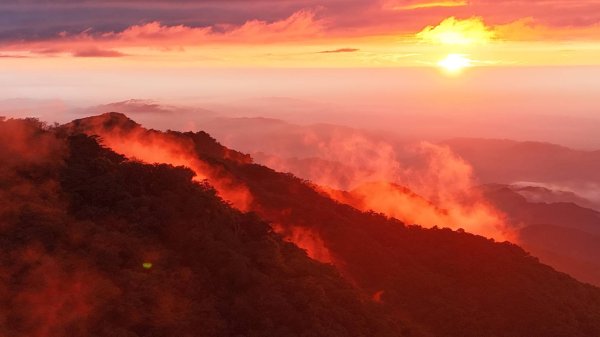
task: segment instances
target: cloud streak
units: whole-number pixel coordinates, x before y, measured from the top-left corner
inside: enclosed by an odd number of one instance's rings
[[[361,49],[353,48],[342,48],[338,49],[332,50],[327,50],[319,52],[318,53],[322,54],[326,54],[345,53],[350,53],[357,52]]]
[[[78,57],[122,57],[127,55],[125,54],[117,51],[111,50],[105,50],[94,48],[89,48],[91,49],[86,49],[73,52],[73,56]]]
[[[426,9],[440,7],[458,7],[467,6],[468,2],[465,0],[457,0],[455,1],[439,1],[415,2],[407,3],[404,1],[401,3],[396,2],[392,2],[391,8],[395,10],[409,10]]]

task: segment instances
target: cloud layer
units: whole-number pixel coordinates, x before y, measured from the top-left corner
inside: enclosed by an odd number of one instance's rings
[[[62,32],[72,35],[85,31],[99,34],[124,31],[131,27],[158,21],[167,27],[174,26],[214,29],[222,25],[241,25],[255,21],[276,22],[290,17],[300,11],[318,11],[319,18],[329,22],[328,31],[345,30],[359,31],[372,30],[379,32],[387,30],[400,31],[410,31],[433,23],[450,16],[466,17],[481,16],[493,24],[502,24],[529,17],[541,24],[556,27],[579,27],[597,24],[600,20],[600,1],[588,0],[519,0],[515,1],[465,0],[438,1],[434,0],[352,0],[348,1],[302,0],[275,1],[271,0],[232,0],[222,1],[188,0],[163,1],[157,0],[104,1],[94,0],[64,0],[58,1],[36,0],[7,0],[0,3],[0,39],[4,41],[19,40],[34,40],[54,37]]]
[[[274,64],[284,60],[295,65],[312,65],[331,64],[335,53],[341,60],[333,62],[339,64],[354,64],[395,63],[389,58],[423,53],[419,46],[441,44],[466,45],[475,40],[481,41],[496,40],[513,42],[582,41],[600,41],[600,1],[566,0],[501,1],[481,0],[330,0],[231,0],[223,1],[189,0],[164,1],[156,0],[105,1],[93,0],[11,0],[0,3],[0,54],[4,60],[32,57],[128,58],[134,56],[151,56],[171,52],[180,56],[195,48],[193,60],[211,59],[222,65],[244,64],[250,60],[253,65]],[[251,52],[248,45],[265,47]],[[223,48],[238,48],[224,53]],[[216,52],[212,45],[221,48]],[[540,58],[533,54],[530,59]]]

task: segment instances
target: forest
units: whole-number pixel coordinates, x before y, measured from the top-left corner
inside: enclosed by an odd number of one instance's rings
[[[0,329],[7,336],[396,336],[600,336],[600,290],[547,267],[518,246],[443,227],[428,229],[371,212],[366,213],[328,198],[310,182],[253,163],[249,156],[224,147],[207,134],[150,131],[120,114],[107,114],[52,127],[33,119],[0,122],[0,157],[4,164],[1,169],[0,250]],[[125,140],[142,144],[151,138],[153,144],[180,143],[195,156],[193,166],[208,170],[203,180],[189,167],[147,162],[118,153],[107,146],[115,133]],[[250,195],[246,212],[238,209],[219,192],[233,187]]]

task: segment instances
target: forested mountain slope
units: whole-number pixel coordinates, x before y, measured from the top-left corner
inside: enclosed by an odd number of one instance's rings
[[[385,309],[345,281],[334,268],[308,258],[305,253],[273,232],[269,225],[252,214],[244,214],[225,204],[207,184],[192,181],[193,171],[162,164],[151,165],[129,160],[99,145],[94,137],[49,129],[34,120],[0,122],[0,156],[2,160],[0,180],[0,334],[7,337],[44,336],[117,336],[121,337],[154,336],[420,336],[415,329],[386,313]]]
[[[227,185],[243,186],[243,190],[251,196],[246,206],[267,221],[290,240],[307,249],[310,255],[325,262],[331,262],[347,279],[368,295],[381,302],[388,312],[415,322],[436,336],[592,336],[600,334],[600,289],[579,282],[541,263],[517,246],[509,243],[499,243],[467,233],[435,228],[425,229],[418,226],[406,226],[400,222],[377,214],[363,213],[349,206],[338,203],[319,193],[310,183],[288,174],[279,173],[265,167],[203,150],[218,147],[216,141],[202,133],[202,138],[188,133],[170,132],[166,134],[146,130],[137,124],[131,131],[119,126],[132,122],[122,115],[108,114],[73,122],[67,129],[96,134],[116,144],[113,135],[120,134],[119,140],[126,143],[130,136],[142,143],[149,141],[155,146],[158,138],[172,145],[173,138],[188,145],[176,147],[176,153],[193,151],[193,157],[203,164],[194,165],[210,180],[215,180],[225,193]],[[227,179],[228,185],[221,183],[223,177]]]

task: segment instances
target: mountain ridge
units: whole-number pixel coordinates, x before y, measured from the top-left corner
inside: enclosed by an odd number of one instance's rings
[[[2,168],[0,227],[0,329],[6,337],[45,336],[202,336],[214,337],[237,336],[261,337],[266,336],[423,336],[412,325],[391,317],[368,297],[361,294],[330,266],[309,259],[304,252],[272,232],[268,224],[252,214],[240,212],[227,205],[207,183],[193,180],[194,173],[190,169],[163,164],[148,164],[126,158],[99,144],[99,138],[65,130],[48,128],[31,120],[19,121],[0,122],[0,159],[11,159]]]
[[[253,198],[249,209],[270,223],[285,227],[283,233],[290,240],[315,237],[320,240],[301,240],[294,243],[309,250],[311,244],[324,244],[334,264],[347,279],[367,295],[376,294],[386,309],[423,327],[436,336],[480,336],[484,334],[510,336],[536,335],[553,336],[589,336],[591,331],[600,331],[600,324],[595,313],[600,311],[600,294],[598,288],[581,284],[570,277],[542,264],[515,245],[504,243],[495,243],[484,238],[447,229],[426,229],[416,226],[407,226],[396,220],[372,213],[363,213],[325,197],[304,181],[289,174],[282,174],[260,165],[233,161],[223,157],[202,153],[202,146],[196,146],[197,156],[210,165],[215,166],[234,183],[243,185]],[[572,325],[564,320],[565,315],[573,315],[581,325]],[[90,133],[115,132],[120,130],[86,130]],[[567,307],[574,311],[568,314],[563,310]],[[175,133],[181,137],[190,137],[180,133]],[[211,138],[203,141],[217,142]]]

